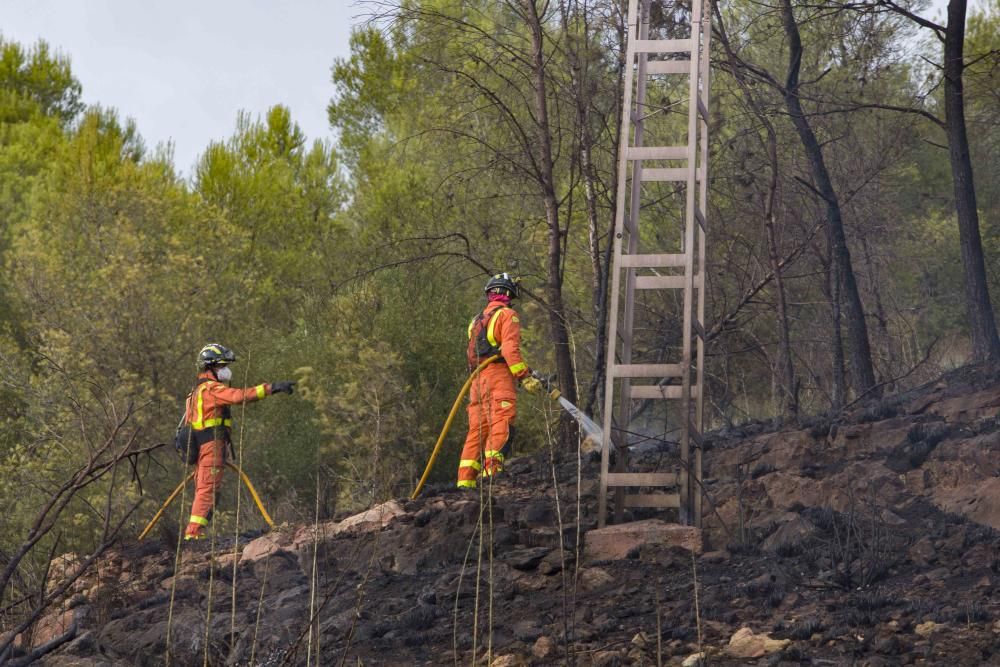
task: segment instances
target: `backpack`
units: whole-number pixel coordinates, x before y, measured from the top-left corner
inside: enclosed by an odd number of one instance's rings
[[[179,423],[175,432],[174,445],[175,449],[183,462],[188,465],[192,465],[197,463],[200,450],[200,444],[186,420],[186,413],[182,413]]]
[[[490,340],[488,334],[493,333],[489,330],[495,323],[502,311],[509,308],[506,306],[500,306],[487,319],[482,311],[471,322],[468,329],[469,343],[467,354],[470,368],[474,368],[477,363],[488,357],[501,354],[500,344],[494,344]]]

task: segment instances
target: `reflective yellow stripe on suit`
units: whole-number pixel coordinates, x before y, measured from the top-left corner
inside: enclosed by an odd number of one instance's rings
[[[498,317],[501,311],[505,310],[505,307],[500,307],[492,315],[488,324],[486,333],[489,344],[497,348],[499,345],[495,337],[495,325]],[[467,333],[469,339],[471,340],[476,318],[473,318],[470,322]]]
[[[499,347],[499,345],[495,338],[495,328],[496,322],[500,314],[505,308],[502,307],[497,309],[491,317],[487,329],[487,340],[493,347]]]
[[[216,425],[217,424],[211,424],[207,426],[204,422],[203,392],[210,383],[206,382],[198,387],[197,394],[194,419],[191,423],[191,427],[196,430],[202,430],[208,427]]]

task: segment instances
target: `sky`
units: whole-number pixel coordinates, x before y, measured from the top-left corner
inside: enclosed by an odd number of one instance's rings
[[[349,56],[350,27],[363,23],[369,10],[358,0],[179,0],[164,2],[128,0],[0,0],[0,35],[9,40],[33,45],[40,38],[71,59],[72,69],[83,87],[84,101],[116,108],[121,116],[133,118],[149,149],[172,141],[176,168],[188,177],[198,157],[212,140],[223,140],[232,135],[239,110],[261,115],[274,104],[285,104],[308,138],[332,138],[325,109],[334,92],[330,70],[335,58]],[[927,16],[940,15],[947,0],[932,0]]]
[[[173,141],[175,166],[186,176],[210,141],[227,139],[234,131],[237,114],[241,109],[260,116],[276,103],[286,105],[308,138],[332,138],[325,109],[334,92],[330,71],[335,58],[349,56],[350,28],[365,21],[366,9],[355,0],[174,0],[170,2],[148,2],[132,0],[0,0],[0,36],[29,46],[42,38],[54,49],[70,58],[73,72],[82,85],[84,102],[117,109],[121,116],[133,118],[149,149]]]

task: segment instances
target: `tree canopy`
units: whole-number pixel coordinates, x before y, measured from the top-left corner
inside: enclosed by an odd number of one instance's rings
[[[112,109],[85,105],[69,59],[44,43],[28,46],[0,39],[0,496],[10,510],[0,538],[0,558],[17,551],[45,499],[109,441],[122,449],[121,465],[79,491],[59,515],[44,545],[88,550],[119,520],[135,529],[186,472],[166,446],[193,381],[195,353],[216,339],[238,351],[234,384],[295,378],[301,387],[294,400],[268,401],[237,412],[237,454],[280,521],[352,509],[412,490],[465,374],[465,334],[489,274],[506,269],[523,277],[524,352],[531,367],[558,372],[564,393],[594,415],[602,414],[609,239],[613,231],[625,30],[619,4],[606,2],[407,0],[387,5],[377,21],[354,29],[350,56],[331,64],[330,140],[305,136],[286,107],[239,114],[231,134],[207,145],[190,180],[179,177],[168,155],[147,152],[138,126]],[[954,114],[946,114],[941,43],[909,4],[735,0],[717,5],[714,28],[708,251],[708,427],[834,410],[882,391],[898,391],[981,355],[970,342],[970,308],[953,177]],[[986,288],[995,300],[1000,289],[1000,186],[995,168],[1000,152],[1000,4],[994,0],[970,12],[960,67]],[[644,302],[643,322],[662,334],[649,356],[670,357],[680,343],[675,303]],[[523,452],[545,447],[556,415],[542,403],[523,402],[517,448]],[[676,426],[643,411],[636,437],[671,438]],[[690,19],[683,5],[654,11],[654,28],[666,34]],[[462,428],[455,426],[435,476],[453,479]],[[663,111],[683,102],[683,92],[655,81],[648,98]],[[16,583],[25,592],[44,571],[42,548]],[[676,234],[676,222],[664,214],[661,235]],[[218,523],[232,525],[231,505],[223,504]]]

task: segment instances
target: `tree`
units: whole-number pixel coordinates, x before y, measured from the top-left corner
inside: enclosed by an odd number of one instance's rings
[[[827,217],[828,242],[833,259],[835,290],[841,290],[847,309],[847,324],[851,367],[855,387],[859,393],[867,393],[875,388],[876,384],[869,343],[867,326],[844,229],[840,203],[829,174],[822,149],[804,112],[800,100],[800,71],[803,54],[803,49],[797,22],[794,15],[791,0],[782,0],[781,6],[784,29],[789,41],[789,59],[788,70],[782,93],[792,121],[798,133],[810,163],[818,194],[826,204]]]
[[[53,55],[47,43],[40,40],[32,49],[26,50],[18,43],[6,41],[0,36],[0,94],[3,98],[0,103],[3,108],[2,122],[11,122],[16,119],[23,120],[35,113],[57,118],[64,124],[71,122],[84,108],[81,98],[81,87],[71,71],[69,58],[57,54]]]
[[[947,9],[947,22],[944,26],[918,15],[907,3],[899,4],[892,0],[878,0],[875,4],[865,6],[887,8],[932,31],[943,47],[942,62],[940,66],[944,91],[944,121],[936,120],[943,125],[947,140],[964,275],[966,311],[974,361],[995,361],[1000,359],[1000,337],[997,330],[985,266],[974,175],[966,124],[966,100],[963,74],[968,66],[965,55],[967,0],[950,0]]]
[[[577,123],[590,122],[611,134],[603,117],[594,122],[581,104],[592,103],[579,92],[586,81],[573,83],[564,66],[568,37],[558,30],[554,5],[521,1],[490,5],[427,2],[393,8],[395,47],[392,56],[376,35],[356,38],[357,54],[334,70],[341,96],[331,104],[331,119],[347,132],[361,129],[401,153],[413,156],[427,134],[434,134],[439,141],[427,143],[418,164],[439,180],[439,209],[464,208],[470,217],[459,223],[476,257],[473,263],[491,270],[510,269],[523,273],[536,267],[544,276],[544,291],[527,290],[540,302],[549,320],[549,338],[561,386],[574,401],[576,368],[569,342],[573,311],[565,296],[569,262],[570,228],[580,216],[593,229],[598,197],[595,164],[587,171],[578,166],[589,159],[581,146],[595,141]],[[406,93],[420,97],[421,105],[406,115],[390,108],[386,101],[399,98],[400,92],[384,82],[400,80],[399,68],[408,68],[421,82]],[[440,238],[454,230],[441,219],[419,236]],[[571,59],[593,58],[596,48],[574,42]],[[539,257],[540,235],[533,227],[537,218],[544,224],[544,255]],[[591,243],[584,258],[602,270],[592,259],[601,252]],[[563,25],[575,25],[579,17],[565,15]],[[367,105],[358,99],[365,90],[372,95]],[[440,162],[429,164],[445,146]],[[576,89],[578,104],[568,94]],[[593,304],[593,287],[586,293]],[[591,284],[600,284],[598,274]]]
[[[853,385],[858,394],[865,394],[877,389],[864,311],[844,227],[842,207],[828,167],[824,149],[802,104],[803,91],[800,75],[805,53],[798,23],[790,0],[782,0],[778,7],[781,27],[787,37],[788,57],[784,81],[780,81],[765,65],[749,60],[729,45],[729,60],[751,77],[768,85],[780,95],[809,163],[811,182],[800,181],[820,199],[825,212],[830,275],[829,292],[833,323],[832,332],[834,405],[838,407],[843,399],[842,392],[836,391],[841,373],[839,357],[841,304],[846,306],[847,337]],[[722,13],[716,10],[717,21],[722,24]],[[720,33],[724,35],[726,30],[720,27]],[[729,43],[725,36],[722,41]]]
[[[765,133],[762,143],[767,156],[769,175],[763,199],[761,215],[766,232],[768,261],[775,285],[775,298],[779,342],[776,372],[780,388],[778,409],[780,414],[795,418],[799,412],[798,385],[792,353],[786,291],[783,276],[784,269],[780,255],[776,214],[780,168],[778,158],[778,136],[774,125],[754,95],[744,69],[735,62],[735,55],[724,25],[720,24],[718,30],[728,61],[728,70],[736,80],[750,110],[763,126]]]

